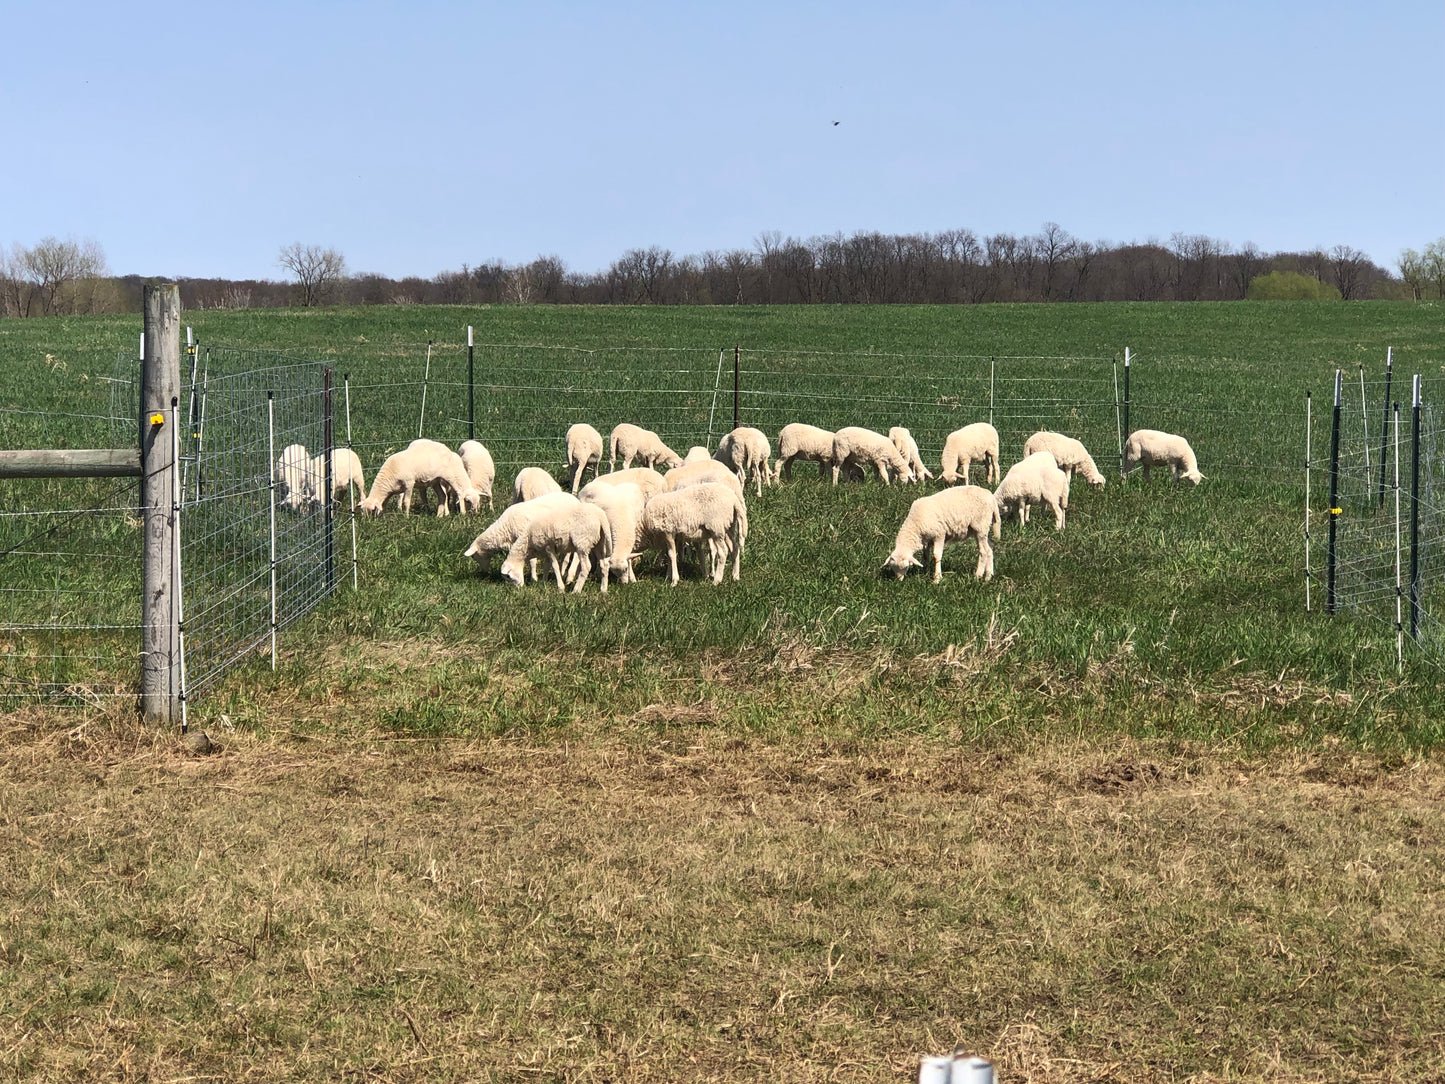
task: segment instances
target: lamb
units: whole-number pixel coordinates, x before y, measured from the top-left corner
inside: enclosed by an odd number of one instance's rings
[[[536,467],[525,467],[515,476],[513,490],[513,504],[528,501],[547,494],[561,492],[562,486],[544,469]]]
[[[464,511],[474,511],[480,508],[481,493],[472,485],[459,454],[434,441],[417,441],[411,446],[388,457],[375,477],[370,493],[357,507],[365,514],[379,517],[387,500],[394,494],[399,494],[398,503],[404,514],[410,513],[414,489],[417,485],[447,487],[458,496]],[[437,516],[449,515],[444,494],[437,510]]]
[[[890,484],[890,468],[904,483],[912,479],[907,462],[888,438],[877,432],[861,427],[850,426],[838,430],[834,435],[831,455],[833,485],[837,484],[842,473],[853,465],[866,469],[869,464],[875,467],[884,485]]]
[[[693,463],[709,461],[712,457],[707,448],[703,446],[691,446],[683,459],[683,465],[688,465]]]
[[[785,478],[791,482],[793,460],[800,459],[819,462],[819,478],[826,477],[832,466],[834,432],[803,423],[790,423],[781,429],[778,436],[777,455],[774,471],[774,479]]]
[[[462,443],[458,450],[467,474],[475,488],[487,499],[489,508],[493,508],[493,485],[495,477],[495,465],[489,450],[478,441],[469,440]]]
[[[771,446],[766,434],[756,428],[743,426],[735,428],[721,439],[715,459],[736,471],[740,481],[745,487],[749,477],[755,477],[757,482],[757,493],[760,498],[764,481],[772,481],[769,462],[772,452]]]
[[[669,470],[663,478],[663,491],[675,491],[691,486],[706,483],[715,483],[727,485],[741,498],[746,497],[743,485],[737,474],[719,462],[711,459],[704,463],[686,464]]]
[[[923,546],[931,547],[933,563],[932,582],[939,583],[942,577],[942,557],[946,541],[966,540],[971,533],[977,540],[979,555],[974,577],[988,581],[994,574],[993,551],[987,537],[991,533],[996,540],[1001,535],[1001,514],[993,493],[984,488],[966,484],[914,500],[897,536],[894,549],[883,565],[883,570],[903,579],[910,567],[924,567],[915,555]]]
[[[603,484],[612,485],[630,483],[637,484],[646,499],[665,488],[665,481],[662,474],[650,467],[634,467],[604,475],[598,475],[590,485]]]
[[[918,446],[910,431],[904,427],[892,427],[889,431],[889,438],[908,464],[914,481],[931,480],[934,476],[926,467],[922,461]]]
[[[1182,479],[1196,485],[1205,478],[1198,470],[1195,454],[1185,437],[1154,430],[1137,430],[1130,434],[1124,449],[1123,472],[1125,478],[1137,465],[1142,465],[1144,481],[1149,481],[1151,467],[1155,465],[1169,467],[1176,482]]]
[[[990,484],[996,484],[999,479],[999,437],[994,427],[985,421],[967,425],[953,432],[946,438],[941,461],[941,478],[944,483],[952,485],[960,481],[968,485],[969,470],[973,461],[982,460],[986,468],[985,481]]]
[[[492,554],[507,551],[536,516],[558,509],[570,507],[580,502],[573,495],[559,492],[542,496],[533,500],[509,506],[498,518],[476,537],[462,556],[473,558],[483,572],[488,571]],[[533,576],[535,581],[536,570],[534,565]]]
[[[351,448],[333,448],[331,464],[332,472],[332,493],[346,492],[353,483],[361,493],[365,493],[364,475],[360,459]],[[310,460],[308,471],[312,480],[312,490],[309,498],[312,503],[319,505],[324,504],[326,458],[324,451]]]
[[[632,563],[646,500],[640,487],[634,483],[602,484],[595,481],[582,488],[581,497],[583,502],[596,504],[606,512],[611,531],[611,554],[609,560],[610,572],[623,583],[636,582]]]
[[[648,501],[644,509],[642,525],[644,542],[651,548],[667,548],[670,565],[670,582],[675,587],[679,581],[677,547],[679,541],[706,541],[712,558],[712,579],[715,585],[722,582],[728,550],[733,554],[732,579],[740,579],[740,563],[748,528],[746,507],[742,498],[727,486],[716,483],[702,483],[671,492],[659,493]]]
[[[1054,511],[1057,531],[1063,530],[1068,499],[1069,476],[1059,468],[1051,453],[1041,450],[1012,465],[994,493],[1002,516],[1009,517],[1017,514],[1021,527],[1028,522],[1030,504],[1048,504]]]
[[[1081,441],[1056,432],[1040,431],[1029,437],[1024,446],[1024,457],[1039,451],[1047,451],[1054,455],[1057,465],[1071,477],[1076,469],[1091,486],[1101,487],[1105,486],[1105,478],[1097,469],[1092,458]]]
[[[545,511],[532,520],[512,545],[501,567],[502,575],[519,587],[524,583],[527,561],[546,555],[549,559],[560,591],[566,591],[562,568],[562,559],[578,561],[577,573],[573,586],[574,593],[581,591],[595,562],[599,567],[602,594],[608,591],[608,560],[612,552],[612,530],[606,513],[599,505],[577,501],[574,506]]]
[[[629,423],[621,423],[614,428],[610,437],[610,469],[616,471],[616,459],[621,455],[624,469],[630,468],[633,458],[638,458],[647,466],[656,467],[659,463],[668,468],[675,467],[681,464],[681,458],[663,442],[657,433]]]
[[[276,464],[276,479],[281,482],[285,491],[283,503],[292,510],[299,510],[312,496],[314,489],[311,470],[311,459],[304,445],[292,444],[284,448]]]
[[[576,495],[586,469],[591,465],[596,475],[604,445],[602,435],[592,425],[585,423],[578,423],[569,427],[566,436],[567,465],[572,474],[571,492]]]

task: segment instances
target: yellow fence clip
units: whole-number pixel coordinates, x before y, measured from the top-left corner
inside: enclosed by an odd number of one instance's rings
[[[153,426],[159,426],[164,424],[164,414],[160,412],[155,412],[150,417],[150,424]]]
[[[1329,508],[1329,514],[1337,516],[1342,514],[1342,508]]]

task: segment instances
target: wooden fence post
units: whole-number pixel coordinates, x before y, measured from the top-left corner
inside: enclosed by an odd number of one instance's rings
[[[141,710],[148,721],[169,723],[178,719],[181,688],[181,668],[173,554],[176,525],[173,509],[175,461],[170,427],[178,423],[173,403],[180,395],[180,298],[177,284],[150,284],[144,288],[144,353],[142,361],[139,437],[141,467],[140,512],[143,524],[143,572],[142,581]]]

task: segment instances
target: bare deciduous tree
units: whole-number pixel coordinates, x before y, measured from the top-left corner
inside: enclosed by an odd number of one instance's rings
[[[0,254],[0,278],[4,283],[3,297],[5,311],[16,316],[47,315],[67,315],[107,308],[108,304],[101,296],[98,280],[107,274],[105,255],[94,240],[79,241],[46,237],[30,249],[15,243],[8,258]]]
[[[1343,300],[1350,300],[1360,296],[1362,272],[1369,259],[1364,253],[1348,245],[1341,244],[1333,247],[1329,254],[1335,285],[1339,290]]]
[[[278,264],[297,278],[302,307],[311,307],[323,303],[346,274],[345,260],[341,253],[333,248],[295,242],[280,249]]]

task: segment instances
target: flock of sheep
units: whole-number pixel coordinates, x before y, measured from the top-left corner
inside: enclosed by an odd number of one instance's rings
[[[733,580],[739,579],[748,525],[746,490],[790,480],[795,460],[817,461],[821,478],[860,480],[872,469],[884,484],[932,480],[909,429],[896,427],[887,436],[858,426],[832,432],[797,422],[783,427],[778,436],[776,461],[766,433],[744,426],[725,434],[715,452],[696,446],[680,457],[654,432],[629,423],[618,424],[605,448],[601,433],[586,423],[571,426],[566,435],[569,493],[544,468],[524,467],[514,479],[511,505],[463,551],[487,571],[493,554],[505,554],[500,573],[519,587],[545,556],[560,590],[580,591],[595,568],[604,594],[610,579],[635,582],[634,562],[648,550],[667,554],[671,584],[679,583],[679,550],[692,545],[716,584],[721,583],[731,559]],[[932,554],[932,582],[941,581],[944,544],[975,537],[979,551],[975,577],[990,580],[995,569],[990,537],[999,539],[1005,518],[1026,524],[1033,505],[1051,509],[1057,530],[1063,530],[1073,474],[1100,488],[1106,482],[1081,440],[1044,430],[1026,440],[1023,458],[1000,477],[999,435],[991,424],[979,422],[950,433],[943,447],[940,479],[948,488],[913,502],[882,569],[902,580],[926,547]],[[385,460],[357,510],[376,517],[394,495],[402,512],[409,513],[418,490],[435,492],[438,516],[479,510],[483,498],[491,507],[496,465],[485,446],[469,439],[455,451],[438,441],[420,438]],[[1131,433],[1124,449],[1123,473],[1140,466],[1147,481],[1154,466],[1169,469],[1175,481],[1202,481],[1193,449],[1183,437],[1150,429]],[[324,501],[325,456],[308,457],[304,446],[290,445],[277,462],[277,476],[293,509]],[[333,495],[352,485],[366,492],[361,462],[350,449],[337,448],[330,463]],[[970,468],[977,462],[992,490],[969,483]],[[596,477],[584,486],[581,481],[590,467]],[[610,472],[599,471],[606,450]]]

